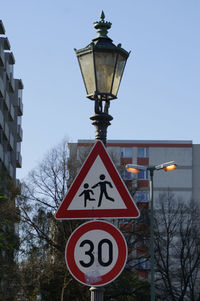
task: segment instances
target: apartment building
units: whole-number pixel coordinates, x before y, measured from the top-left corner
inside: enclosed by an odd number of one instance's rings
[[[17,278],[15,272],[15,253],[17,246],[17,239],[18,235],[17,230],[17,226],[19,221],[19,217],[15,203],[15,201],[11,196],[10,184],[11,182],[18,186],[18,182],[16,178],[16,169],[22,166],[21,148],[22,136],[21,118],[23,113],[22,96],[23,84],[21,79],[14,79],[14,69],[15,59],[8,39],[5,35],[5,29],[2,21],[0,19],[0,192],[4,199],[1,198],[0,219],[0,232],[1,236],[0,253],[0,300],[14,300],[14,296],[16,296],[16,288]]]
[[[133,140],[107,140],[107,150],[116,165],[121,166],[121,175],[129,188],[138,207],[141,213],[141,217],[133,225],[128,219],[118,220],[118,224],[122,231],[129,233],[133,232],[133,226],[137,232],[141,229],[146,229],[148,235],[149,227],[149,217],[148,213],[149,207],[149,172],[144,170],[136,174],[132,174],[126,171],[125,165],[131,163],[146,166],[152,166],[171,161],[175,161],[179,165],[177,169],[167,173],[163,170],[158,170],[154,172],[154,208],[157,208],[159,199],[161,194],[170,192],[175,198],[179,199],[183,202],[189,202],[192,200],[200,201],[200,145],[191,143],[192,141],[177,141]],[[145,279],[149,278],[149,261],[143,259],[148,256],[149,249],[148,244],[138,241],[136,248],[134,251],[136,265],[135,265],[139,278]],[[78,140],[78,143],[70,143],[70,155],[76,154],[77,159],[83,158],[95,141],[89,140]]]
[[[22,96],[23,84],[21,79],[14,79],[14,69],[15,59],[8,39],[5,35],[5,29],[1,20],[0,22],[0,164],[4,166],[8,172],[9,176],[14,180],[16,179],[16,168],[20,168],[22,165],[21,149],[22,135],[21,119],[23,112]]]

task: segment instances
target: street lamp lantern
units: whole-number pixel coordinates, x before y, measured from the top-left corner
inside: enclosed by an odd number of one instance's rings
[[[105,144],[106,140],[106,135],[107,127],[113,118],[107,113],[110,105],[110,100],[117,98],[117,95],[124,70],[129,53],[120,46],[122,44],[114,45],[111,39],[107,35],[108,31],[111,27],[111,23],[104,20],[105,18],[103,10],[100,17],[100,21],[94,23],[94,26],[97,31],[97,37],[93,39],[91,43],[84,48],[79,50],[75,49],[86,90],[87,97],[95,102],[95,115],[90,118],[97,129],[96,140],[102,140]],[[105,103],[103,109],[103,101]]]
[[[94,26],[98,34],[87,47],[79,50],[75,50],[79,63],[88,98],[92,100],[96,100],[97,98],[101,101],[102,100],[111,100],[117,98],[118,89],[121,81],[127,58],[128,58],[129,54],[127,51],[122,48],[120,44],[116,46],[113,44],[111,39],[107,35],[108,29],[110,29],[112,24],[104,21],[105,17],[104,13],[102,10],[100,22],[94,22]]]

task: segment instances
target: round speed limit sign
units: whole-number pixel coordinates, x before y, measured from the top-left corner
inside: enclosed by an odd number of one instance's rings
[[[121,232],[112,224],[108,222],[95,220],[85,223],[78,227],[71,235],[66,245],[65,256],[67,267],[74,278],[83,284],[90,286],[102,286],[112,281],[120,274],[124,267],[127,259],[127,244]]]

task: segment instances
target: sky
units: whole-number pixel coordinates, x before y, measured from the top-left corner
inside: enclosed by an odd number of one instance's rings
[[[17,177],[21,179],[25,178],[30,170],[36,167],[50,149],[66,138],[70,142],[75,142],[79,139],[94,139],[95,131],[89,118],[94,112],[93,102],[87,98],[74,49],[84,48],[96,35],[96,31],[93,27],[93,23],[99,20],[102,8],[105,14],[105,20],[113,23],[108,35],[116,45],[121,43],[123,48],[132,53],[128,59],[118,94],[118,98],[111,103],[109,112],[114,118],[108,130],[107,139],[144,140],[191,140],[195,143],[200,143],[199,118],[200,106],[200,0],[103,0],[99,1],[89,0],[78,0],[74,1],[62,0],[10,0],[1,2],[1,16],[16,62],[14,68],[14,77],[22,79],[24,86],[23,95],[24,113],[22,121],[23,132],[22,153],[22,168],[17,170]]]

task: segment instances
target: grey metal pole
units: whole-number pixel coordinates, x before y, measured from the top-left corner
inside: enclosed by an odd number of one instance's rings
[[[153,184],[154,168],[149,168],[150,174],[150,217],[151,215],[150,222],[150,259],[151,277],[151,301],[155,301],[155,270],[154,251],[154,211],[153,188]]]
[[[90,288],[91,294],[91,301],[103,301],[104,297],[104,292],[106,290],[102,287],[92,287]]]

